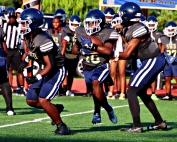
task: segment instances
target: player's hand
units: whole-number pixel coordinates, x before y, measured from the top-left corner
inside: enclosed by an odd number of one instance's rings
[[[27,66],[28,62],[26,62],[25,60],[21,62],[23,63],[20,64],[19,70],[18,68],[18,73],[22,73],[25,67]]]
[[[85,56],[86,55],[90,55],[92,51],[88,49],[84,46],[79,50],[79,54]]]
[[[92,43],[92,41],[90,37],[86,38],[86,37],[82,35],[80,38],[81,40],[81,45],[84,46],[89,49],[93,51],[96,51],[98,47],[98,45]]]

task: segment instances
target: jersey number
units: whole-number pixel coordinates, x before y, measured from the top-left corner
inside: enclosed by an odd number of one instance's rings
[[[167,54],[172,56],[175,57],[176,57],[177,50],[166,50]]]
[[[86,56],[86,62],[94,64],[96,64],[100,63],[100,59],[99,56],[95,55],[90,55],[92,56]]]

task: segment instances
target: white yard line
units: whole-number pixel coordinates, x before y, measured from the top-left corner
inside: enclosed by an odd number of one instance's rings
[[[9,127],[14,126],[21,125],[29,123],[39,122],[47,119],[50,119],[50,117],[46,117],[44,118],[40,118],[28,121],[24,121],[16,123],[11,124],[1,125],[0,128]],[[95,110],[91,110],[89,111],[81,112],[68,114],[62,115],[60,116],[63,117],[72,116],[84,114],[91,113]],[[116,108],[128,107],[130,105],[122,105],[120,106],[116,106],[112,107],[115,109]],[[140,105],[142,104],[144,103],[140,103]],[[103,110],[105,109],[100,109]]]

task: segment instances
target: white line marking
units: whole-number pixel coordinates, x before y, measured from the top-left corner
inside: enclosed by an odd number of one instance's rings
[[[18,123],[3,125],[1,125],[0,128],[8,127],[20,125],[30,123],[38,122],[48,119],[50,119],[50,117],[46,117],[44,118],[40,118],[28,121],[23,121]],[[62,115],[60,116],[63,117],[71,116],[85,114],[94,112],[94,110],[90,110],[90,111],[81,112],[68,114]],[[121,106],[116,106],[112,107],[115,109],[116,108],[128,107],[130,105],[123,105]],[[138,104],[142,104],[144,103],[140,103]],[[100,109],[103,110],[105,109]]]

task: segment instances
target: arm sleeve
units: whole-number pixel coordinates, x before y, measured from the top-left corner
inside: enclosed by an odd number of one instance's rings
[[[40,50],[41,52],[44,56],[48,54],[48,52],[50,52],[54,46],[54,44],[52,40],[48,39],[47,39],[43,41],[40,46]]]
[[[138,26],[137,26],[135,30],[133,30],[132,37],[135,38],[141,38],[148,34],[148,30],[147,27],[146,27],[142,25]]]

